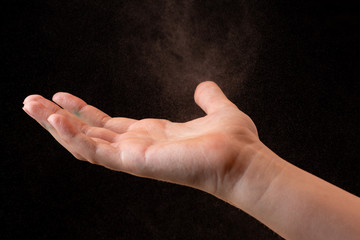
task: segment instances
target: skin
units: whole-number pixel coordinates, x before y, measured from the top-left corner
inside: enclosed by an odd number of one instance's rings
[[[176,123],[161,119],[149,119],[137,120],[126,118],[112,118],[96,108],[87,104],[82,100],[68,93],[58,93],[53,96],[53,102],[38,95],[30,95],[24,101],[24,111],[49,131],[55,139],[78,159],[103,166],[113,170],[125,172],[138,176],[157,179],[188,186],[205,191],[241,209],[254,217],[286,239],[356,239],[360,234],[360,199],[353,195],[290,164],[271,151],[259,140],[256,126],[250,118],[227,99],[221,90],[215,83],[208,81],[198,85],[194,96],[195,102],[207,113],[204,117],[183,123]]]

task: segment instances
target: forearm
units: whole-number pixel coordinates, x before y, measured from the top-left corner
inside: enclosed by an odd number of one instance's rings
[[[285,238],[290,239],[354,239],[360,237],[360,198],[357,197],[309,173],[304,171],[285,161],[279,157],[259,142],[251,146],[246,152],[245,157],[245,168],[236,183],[232,185],[232,190],[223,195],[222,198],[251,215]],[[240,153],[239,158],[244,158]],[[237,159],[240,161],[244,159]]]

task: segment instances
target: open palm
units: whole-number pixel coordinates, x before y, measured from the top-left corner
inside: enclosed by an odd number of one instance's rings
[[[161,119],[149,119],[137,120],[126,118],[113,118],[92,106],[88,105],[82,100],[68,93],[58,93],[54,95],[53,102],[38,95],[31,95],[24,100],[24,110],[50,132],[54,138],[77,158],[101,165],[111,169],[125,172],[139,176],[153,178],[190,186],[215,194],[219,185],[233,174],[237,175],[242,167],[239,159],[240,149],[244,149],[258,139],[256,127],[249,117],[228,100],[217,85],[212,82],[203,82],[196,89],[194,98],[197,104],[206,112],[206,116],[184,123],[176,123]]]

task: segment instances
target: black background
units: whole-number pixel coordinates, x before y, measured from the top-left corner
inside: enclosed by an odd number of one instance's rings
[[[0,239],[236,239],[279,239],[277,235],[243,212],[205,193],[188,188],[111,171],[101,167],[77,161],[59,145],[47,133],[22,111],[22,101],[27,95],[35,93],[48,97],[58,91],[67,91],[79,96],[113,116],[123,116],[137,118],[154,117],[182,121],[202,114],[193,103],[192,95],[198,80],[186,82],[177,97],[167,96],[164,92],[177,92],[179,86],[169,78],[167,88],[143,57],[153,34],[148,32],[149,26],[156,30],[158,12],[132,10],[140,14],[140,20],[132,19],[131,8],[140,9],[148,3],[132,1],[51,1],[11,1],[3,6],[2,57],[2,124],[1,197],[0,215],[2,219]],[[250,5],[256,15],[250,18],[261,38],[257,46],[256,60],[247,72],[246,79],[232,88],[233,83],[213,77],[239,108],[251,116],[258,128],[261,140],[276,153],[290,162],[356,195],[360,195],[359,138],[359,22],[358,11],[351,1],[278,1],[253,1]],[[202,37],[209,37],[209,43],[221,44],[222,34],[220,22],[236,21],[240,1],[197,1],[197,18],[220,30],[216,32],[204,31]],[[155,1],[154,6],[163,4]]]

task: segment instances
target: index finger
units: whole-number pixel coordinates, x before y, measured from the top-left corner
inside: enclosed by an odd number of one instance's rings
[[[90,125],[98,127],[102,127],[106,121],[110,119],[111,117],[105,113],[98,109],[92,106],[87,104],[86,102],[79,98],[69,93],[62,92],[58,92],[60,93],[56,93],[53,97],[52,100],[63,108],[67,110],[75,115]]]
[[[112,118],[107,114],[95,107],[87,104],[86,102],[79,98],[69,93],[60,92],[53,95],[53,101],[55,102],[65,109],[74,114],[89,125],[97,127],[102,127],[114,131],[118,133],[122,133],[126,131],[129,125],[137,121],[129,118]]]

